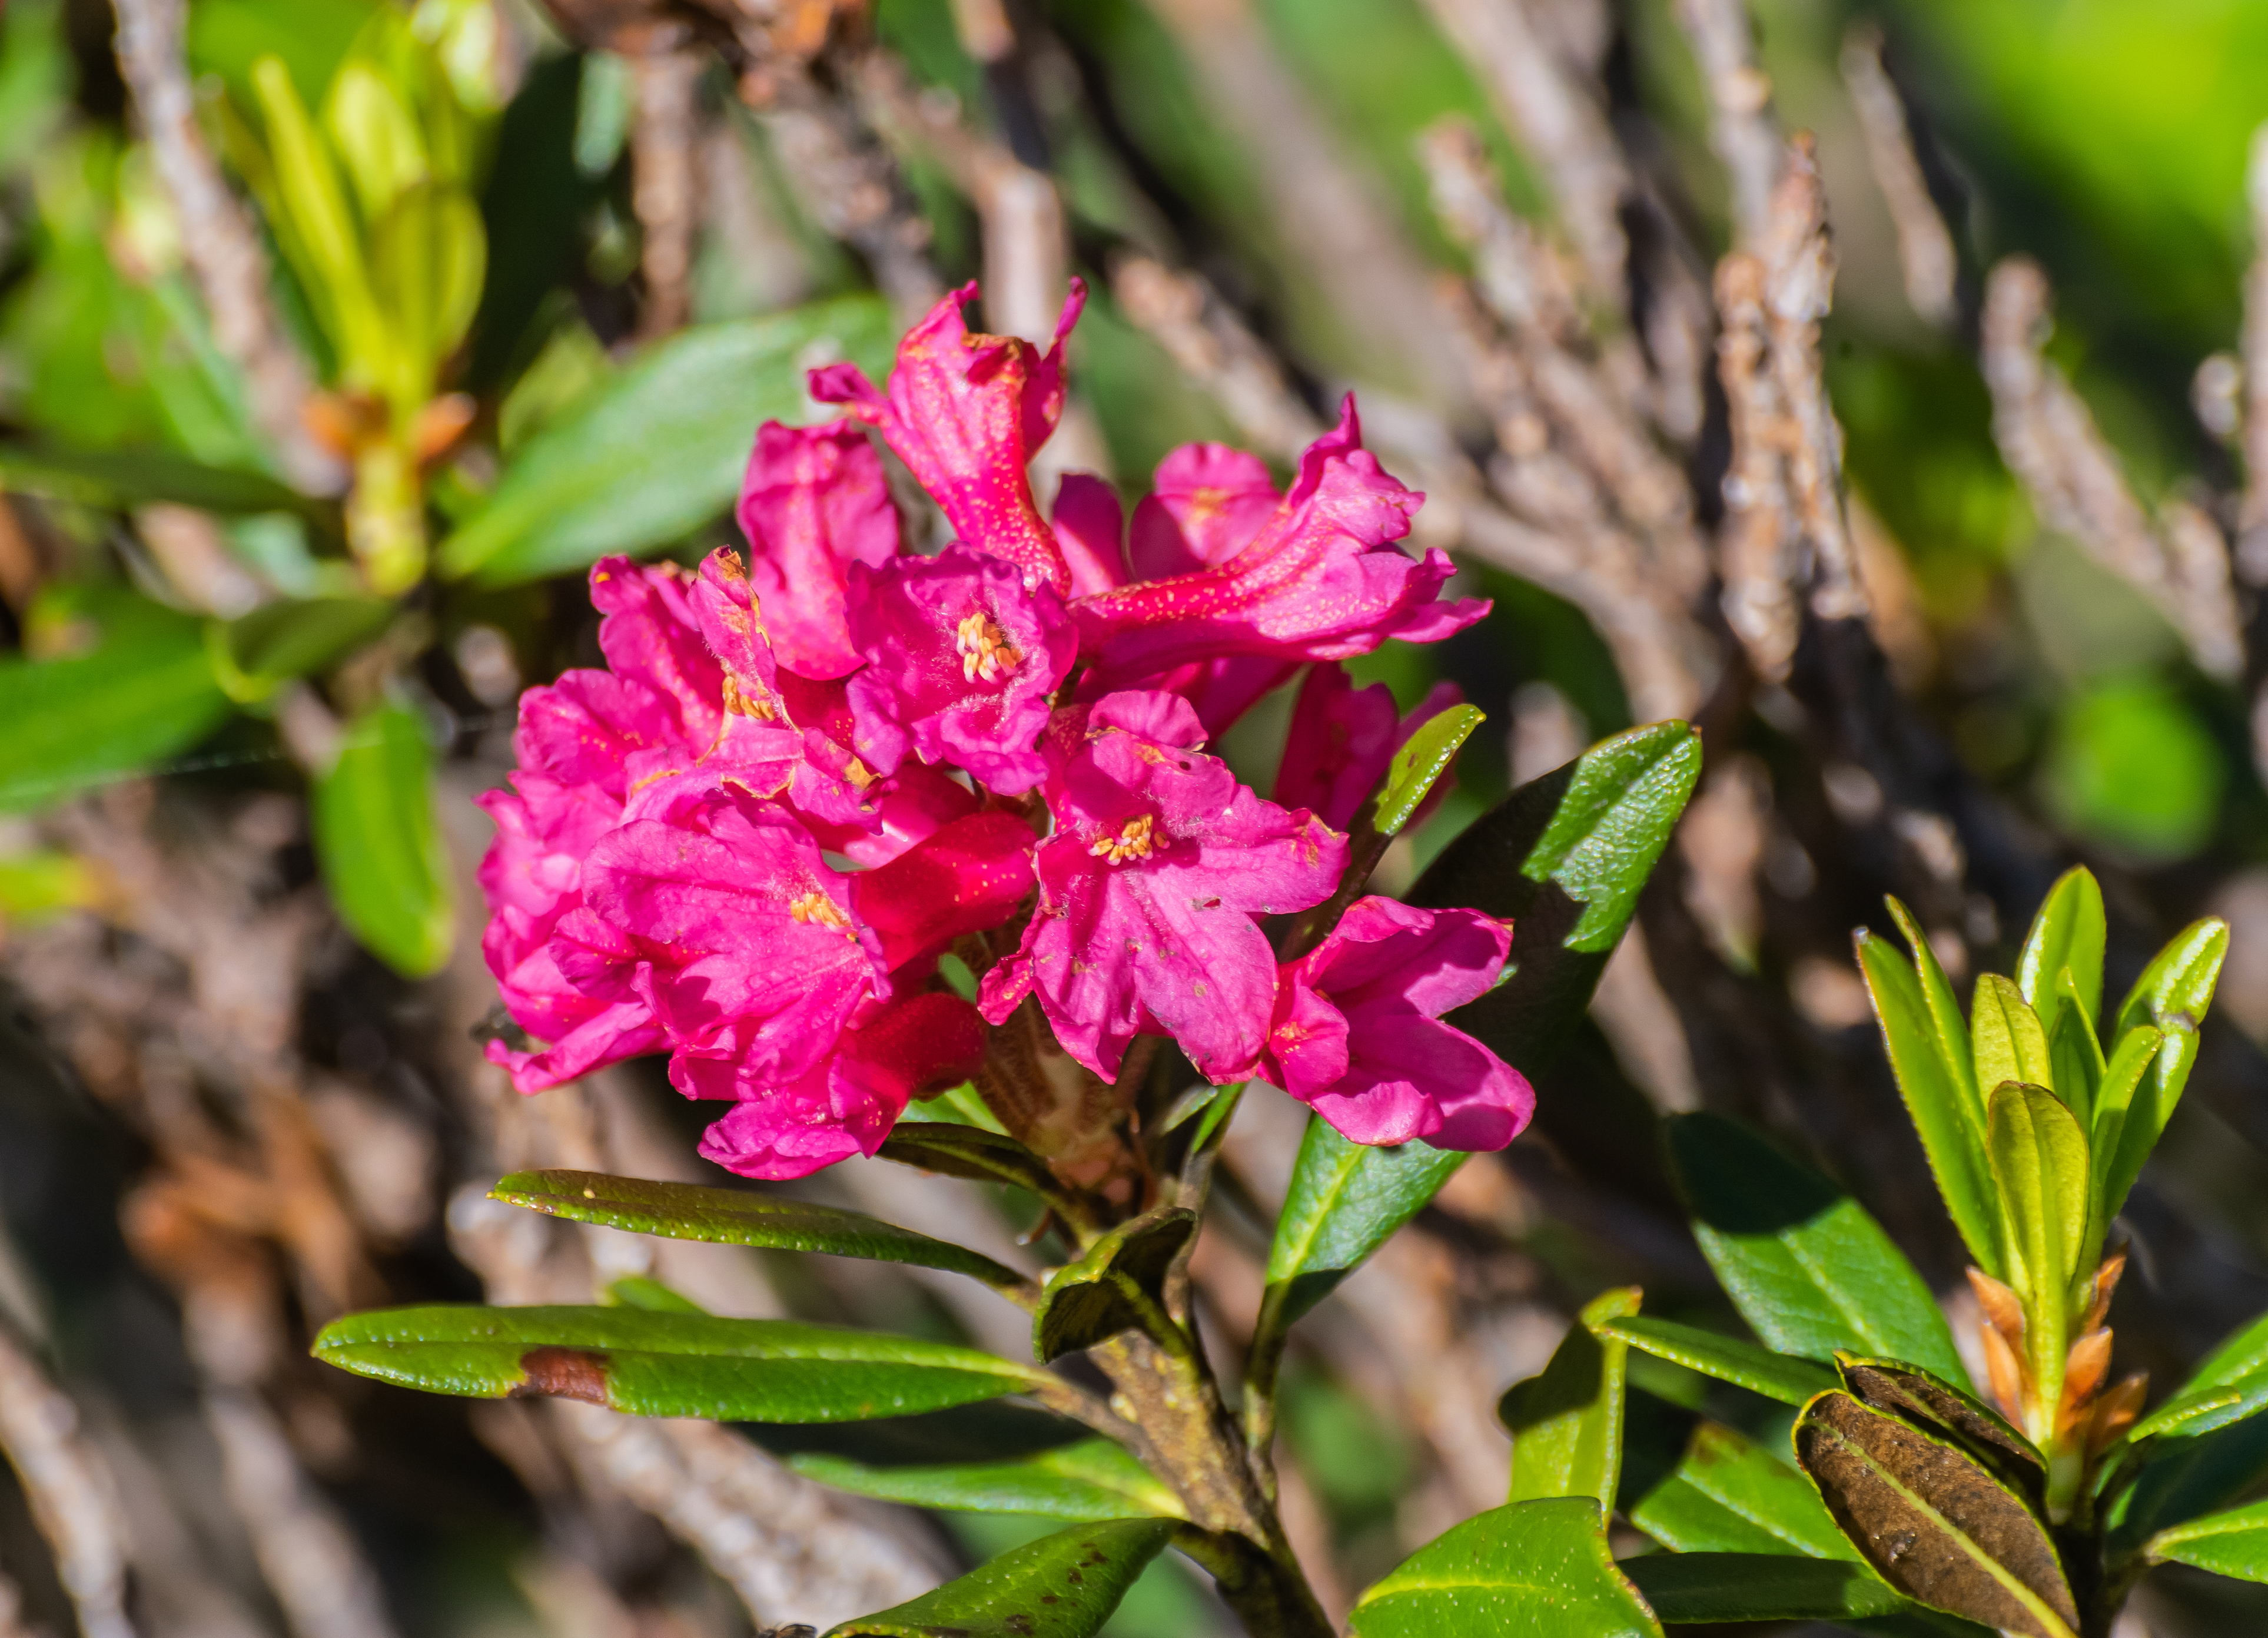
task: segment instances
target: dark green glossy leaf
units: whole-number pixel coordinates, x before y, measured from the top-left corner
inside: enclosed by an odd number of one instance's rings
[[[1696,1425],[1676,1467],[1627,1509],[1631,1523],[1676,1553],[1794,1554],[1816,1559],[1859,1559],[1808,1479],[1788,1462],[1727,1426],[1705,1420]]]
[[[2115,1042],[2141,1024],[2153,1024],[2164,1034],[2154,1061],[2134,1091],[2108,1166],[2102,1194],[2108,1215],[2116,1214],[2160,1139],[2185,1085],[2198,1049],[2197,1029],[2207,1013],[2228,946],[2228,926],[2217,918],[2206,918],[2184,929],[2154,957],[2122,1004],[2111,1035]]]
[[[2079,1620],[2076,1605],[2048,1531],[2021,1499],[1959,1449],[1838,1391],[1820,1395],[1799,1415],[1794,1434],[1796,1454],[1845,1535],[1891,1588],[1925,1605],[2030,1638],[2073,1638]]]
[[[1765,1140],[1725,1117],[1700,1114],[1680,1118],[1667,1126],[1667,1148],[1674,1177],[1688,1206],[1701,1248],[1743,1317],[1769,1347],[1782,1353],[1824,1361],[1839,1351],[1911,1360],[1957,1384],[1969,1382],[1942,1314],[1921,1277],[1863,1207],[1824,1178],[1792,1161]]]
[[[1976,1263],[1999,1278],[2003,1273],[1999,1212],[1985,1152],[1983,1106],[1975,1096],[1969,1034],[1942,972],[1917,927],[1907,937],[1926,964],[1920,974],[1884,941],[1859,929],[1854,944],[1896,1078],[1950,1216]],[[1906,925],[1903,906],[1891,901],[1892,911]]]
[[[1999,1085],[1992,1095],[1989,1142],[1995,1178],[2007,1208],[2011,1227],[2011,1283],[2021,1295],[2059,1302],[2080,1269],[2089,1208],[2089,1161],[2086,1137],[2073,1112],[2052,1093],[2038,1086],[2011,1083]]]
[[[1618,1338],[1643,1352],[1786,1404],[1798,1406],[1836,1385],[1837,1378],[1832,1370],[1808,1359],[1773,1352],[1755,1344],[1668,1320],[1642,1316],[1608,1322],[1600,1328],[1602,1333]]]
[[[578,1398],[634,1414],[761,1422],[816,1423],[900,1416],[1018,1393],[1048,1380],[1035,1369],[973,1350],[910,1339],[777,1321],[738,1319],[616,1307],[430,1307],[367,1311],[331,1324],[315,1339],[315,1357],[357,1374],[430,1391],[490,1399],[541,1394]]]
[[[1599,1504],[1587,1497],[1527,1501],[1484,1512],[1440,1536],[1361,1595],[1348,1621],[1349,1638],[1493,1638],[1513,1633],[1534,1638],[1660,1638],[1660,1626],[1608,1553]]]
[[[1077,1526],[1002,1553],[984,1565],[914,1601],[832,1627],[826,1638],[1088,1638],[1103,1626],[1145,1567],[1166,1546],[1176,1525],[1170,1519],[1120,1519]]]
[[[1419,727],[1394,754],[1384,785],[1377,794],[1373,812],[1373,827],[1381,836],[1395,836],[1410,822],[1441,776],[1449,769],[1462,745],[1484,719],[1484,714],[1471,705],[1459,705],[1436,714]]]
[[[2149,1542],[2146,1553],[2152,1562],[2179,1561],[2225,1576],[2256,1582],[2268,1582],[2268,1502],[2230,1511],[2209,1515],[2160,1532]]]
[[[2177,1430],[2197,1435],[2242,1419],[2268,1406],[2268,1314],[2243,1327],[2206,1358],[2171,1399],[2135,1424],[2129,1435],[2137,1442],[2159,1434]]]
[[[0,476],[13,489],[99,509],[124,510],[151,503],[173,503],[227,516],[292,513],[326,520],[335,528],[337,519],[322,505],[265,474],[204,465],[164,450],[80,450],[16,443],[0,443]]]
[[[103,633],[95,651],[77,657],[37,661],[0,659],[0,719],[10,726],[0,736],[0,812],[28,811],[52,805],[83,789],[142,771],[202,740],[230,714],[231,705],[214,677],[199,624],[138,599],[127,600],[99,621]]]
[[[1180,1518],[1184,1512],[1176,1496],[1120,1446],[1106,1439],[1091,1439],[1049,1450],[1014,1461],[944,1465],[873,1466],[831,1455],[801,1455],[790,1457],[788,1465],[805,1476],[850,1493],[914,1506],[950,1510],[1035,1515],[1071,1521],[1093,1521],[1144,1516]]]
[[[2114,1491],[2106,1508],[2106,1537],[2113,1558],[2135,1551],[2159,1531],[2219,1510],[2243,1498],[2268,1478],[2268,1416],[2257,1414],[2196,1433],[2185,1429],[2161,1435],[2143,1450],[2141,1464],[2132,1482]]]
[[[1548,1065],[1583,1009],[1699,774],[1701,741],[1688,724],[1668,721],[1636,728],[1602,742],[1573,762],[1518,789],[1450,844],[1408,894],[1409,903],[1431,907],[1468,907],[1517,921],[1511,971],[1506,981],[1450,1018],[1518,1068],[1531,1074]],[[1466,1156],[1413,1143],[1389,1149],[1353,1145],[1318,1118],[1311,1118],[1269,1258],[1270,1307],[1263,1326],[1295,1320],[1428,1202]]]
[[[2023,998],[2032,1006],[2051,1034],[2063,998],[2056,991],[2059,973],[2070,971],[2079,1003],[2090,1024],[2100,1015],[2107,926],[2100,886],[2085,867],[2075,867],[2058,878],[2038,909],[2020,955],[2015,978]]]
[[[320,671],[378,636],[393,622],[397,607],[391,600],[373,597],[326,597],[268,603],[220,628],[215,664],[233,693],[247,699],[265,697],[281,682]]]
[[[1080,1258],[1050,1273],[1034,1313],[1035,1354],[1042,1363],[1092,1346],[1129,1329],[1141,1329],[1165,1341],[1177,1334],[1163,1308],[1162,1287],[1170,1266],[1197,1232],[1197,1213],[1178,1206],[1163,1208],[1123,1224],[1100,1237]]]
[[[1821,1560],[1771,1553],[1707,1552],[1653,1553],[1622,1561],[1620,1567],[1666,1624],[1697,1624],[1752,1620],[1836,1620],[1896,1614],[1916,1607],[1889,1587],[1863,1562],[1845,1559]]]
[[[883,302],[858,295],[826,300],[768,317],[692,327],[657,344],[559,420],[541,428],[519,446],[487,502],[444,543],[438,559],[443,573],[494,587],[580,570],[610,552],[638,553],[681,538],[727,510],[735,495],[758,425],[766,419],[799,420],[805,406],[805,365],[828,343],[878,373],[887,361],[894,332]]]
[[[647,1181],[570,1170],[540,1170],[512,1174],[495,1185],[490,1197],[562,1218],[679,1239],[797,1251],[914,1265],[960,1273],[1005,1289],[1024,1284],[1023,1276],[981,1254],[856,1213],[743,1191]]]
[[[1840,1353],[1836,1362],[1846,1390],[1871,1407],[1890,1413],[1953,1440],[2003,1480],[2036,1501],[2046,1482],[2046,1462],[2037,1448],[2000,1414],[1971,1394],[1914,1365],[1897,1360],[1867,1359]]]
[[[1609,1290],[1586,1305],[1540,1375],[1513,1384],[1500,1399],[1498,1414],[1514,1439],[1510,1502],[1560,1496],[1587,1496],[1597,1501],[1605,1513],[1612,1510],[1620,1469],[1627,1343],[1619,1337],[1600,1335],[1593,1327],[1636,1313],[1641,1294],[1635,1288]]]
[[[337,764],[314,783],[312,805],[313,838],[324,880],[341,919],[365,947],[405,975],[421,977],[438,971],[448,958],[453,934],[453,896],[449,863],[434,815],[431,749],[420,719],[404,707],[383,701],[350,722]]]
[[[974,1181],[1008,1184],[1046,1196],[1056,1184],[1043,1163],[1022,1144],[1002,1133],[956,1122],[899,1122],[878,1152],[882,1157],[928,1171]]]

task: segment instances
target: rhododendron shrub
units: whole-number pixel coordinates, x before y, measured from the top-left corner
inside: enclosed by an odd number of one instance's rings
[[[908,1475],[832,1459],[813,1475],[869,1496],[1049,1515],[1080,1524],[836,1637],[922,1631],[1094,1634],[1125,1584],[1169,1540],[1205,1570],[1251,1634],[1316,1638],[1332,1630],[1276,1510],[1272,1406],[1289,1327],[1427,1203],[1467,1155],[1511,1144],[1536,1112],[1529,1076],[1579,1018],[1698,772],[1698,739],[1681,722],[1620,734],[1475,819],[1396,898],[1372,880],[1391,845],[1436,811],[1480,712],[1445,683],[1405,712],[1384,684],[1357,685],[1345,663],[1389,643],[1435,644],[1485,617],[1488,602],[1449,595],[1449,560],[1403,548],[1421,499],[1366,451],[1352,401],[1279,487],[1258,458],[1212,444],[1174,450],[1131,509],[1100,477],[1068,474],[1043,513],[1027,472],[1061,415],[1076,289],[1049,348],[968,332],[953,295],[909,333],[885,389],[843,365],[814,373],[811,395],[848,411],[828,425],[757,429],[738,515],[745,542],[690,568],[608,557],[590,573],[603,668],[571,671],[522,697],[510,784],[483,797],[496,832],[479,871],[501,1011],[485,1050],[522,1093],[541,1094],[626,1058],[663,1056],[669,1086],[711,1110],[699,1154],[739,1177],[784,1184],[865,1155],[989,1184],[1023,1231],[1029,1268],[794,1194],[543,1170],[504,1177],[495,1198],[571,1220],[664,1236],[904,1263],[982,1281],[1032,1316],[1030,1361],[910,1337],[705,1315],[649,1279],[615,1282],[595,1307],[400,1310],[352,1317],[326,1329],[320,1357],[385,1380],[455,1393],[577,1397],[634,1414],[820,1423],[913,1414],[1012,1395],[1060,1419],[1064,1450]],[[1232,1415],[1191,1311],[1189,1262],[1231,1122],[1260,1085],[1307,1106]],[[1219,752],[1219,738],[1276,690],[1293,694],[1270,788],[1253,789]],[[922,550],[885,481],[886,450],[936,502],[949,539]],[[1597,1545],[1567,1561],[1629,1599]],[[1596,1513],[1551,1525],[1591,1540]]]
[[[885,392],[846,365],[814,373],[813,395],[850,414],[821,427],[760,429],[738,512],[748,556],[721,549],[694,572],[608,558],[591,572],[606,670],[572,671],[523,699],[512,787],[485,799],[498,830],[480,876],[494,916],[485,949],[522,1044],[489,1048],[530,1093],[633,1054],[667,1051],[671,1082],[689,1096],[729,1102],[702,1152],[743,1176],[787,1179],[880,1145],[910,1098],[984,1074],[988,1033],[1028,1006],[1078,1066],[1116,1086],[1142,1041],[1168,1041],[1207,1083],[1270,1079],[1359,1143],[1499,1148],[1527,1124],[1534,1094],[1520,1070],[1439,1016],[1491,986],[1512,933],[1483,913],[1408,911],[1368,897],[1314,951],[1286,961],[1270,933],[1333,896],[1350,869],[1349,835],[1400,745],[1457,698],[1441,690],[1404,720],[1382,684],[1357,690],[1340,663],[1388,641],[1437,642],[1483,617],[1486,601],[1445,597],[1449,560],[1400,549],[1421,500],[1366,451],[1351,399],[1282,493],[1256,457],[1210,444],[1174,450],[1123,531],[1116,497],[1096,480],[1066,481],[1053,524],[1042,518],[1025,469],[1061,413],[1064,348],[1083,299],[1075,292],[1049,350],[966,331],[958,292],[908,334]],[[1259,697],[1307,668],[1273,801],[1244,786],[1208,746]],[[911,550],[864,424],[875,429],[940,506],[954,538],[933,555]],[[938,963],[950,951],[982,979],[974,1000],[954,992]]]

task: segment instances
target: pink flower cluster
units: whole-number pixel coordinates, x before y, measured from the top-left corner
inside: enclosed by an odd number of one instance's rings
[[[1112,489],[1075,474],[1042,519],[1025,472],[1063,408],[1063,345],[1084,297],[1076,288],[1050,349],[967,332],[960,311],[974,287],[947,299],[905,337],[886,395],[848,365],[814,373],[813,393],[850,416],[822,428],[760,430],[739,506],[750,561],[720,550],[696,573],[608,558],[590,576],[606,670],[574,670],[523,697],[512,786],[483,799],[497,830],[480,874],[492,912],[483,950],[530,1051],[493,1041],[489,1052],[529,1093],[631,1055],[665,1051],[680,1091],[729,1103],[702,1153],[743,1176],[792,1178],[880,1144],[910,1098],[975,1074],[992,1025],[1029,1001],[1076,1060],[1111,1081],[1138,1034],[1167,1034],[1211,1081],[1267,1077],[1359,1142],[1500,1147],[1526,1123],[1534,1098],[1523,1078],[1440,1016],[1487,990],[1506,962],[1510,929],[1486,916],[1362,898],[1314,950],[1279,964],[1262,924],[1329,899],[1348,863],[1347,828],[1402,740],[1446,699],[1401,719],[1383,686],[1356,691],[1337,662],[1389,639],[1439,640],[1483,616],[1486,603],[1440,599],[1451,566],[1440,551],[1415,560],[1395,547],[1419,501],[1363,450],[1351,402],[1281,495],[1257,459],[1210,444],[1175,450],[1126,526]],[[1273,802],[1253,793],[1202,745],[1308,664]],[[933,557],[905,551],[879,455],[858,422],[875,428],[945,512],[957,539]],[[967,933],[998,931],[999,948],[972,1005],[938,976],[939,957]]]

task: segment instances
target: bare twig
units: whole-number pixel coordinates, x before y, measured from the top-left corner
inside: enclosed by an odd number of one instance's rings
[[[2180,635],[2200,668],[2215,676],[2232,677],[2242,669],[2243,655],[2224,546],[2210,520],[2169,508],[2162,535],[2129,485],[2118,459],[2066,376],[2042,354],[2049,324],[2049,283],[2036,263],[2013,257],[1995,267],[1988,281],[1982,325],[1983,368],[1994,402],[1994,438],[2045,526],[2072,538],[2092,557],[2152,600]]]
[[[1175,272],[1147,256],[1128,255],[1113,269],[1112,287],[1130,321],[1163,346],[1182,372],[1215,398],[1243,439],[1279,459],[1292,460],[1324,429],[1290,387],[1280,365],[1199,277]]]
[[[51,1382],[9,1329],[0,1327],[0,1443],[29,1502],[34,1520],[54,1552],[58,1578],[72,1601],[85,1638],[135,1638],[124,1609],[128,1552],[117,1494],[107,1466],[80,1431],[77,1409]]]
[[[1907,299],[1917,314],[1933,326],[1948,327],[1955,318],[1955,286],[1958,262],[1953,240],[1931,196],[1913,146],[1905,107],[1882,62],[1883,36],[1878,25],[1856,21],[1845,33],[1840,57],[1841,72],[1865,136],[1870,167],[1894,222]]]
[[[2245,482],[2238,514],[2237,564],[2248,584],[2268,585],[2268,123],[2255,130],[2250,147],[2247,175],[2247,193],[2255,253],[2244,284],[2244,318],[2241,341],[2243,405],[2241,424]]]
[[[1787,441],[1786,410],[1767,363],[1770,345],[1764,263],[1754,255],[1735,252],[1719,264],[1715,299],[1719,315],[1719,365],[1728,409],[1733,454],[1722,487],[1727,508],[1717,538],[1724,614],[1757,675],[1771,681],[1785,677],[1793,660],[1800,624],[1795,591],[1797,538],[1778,453]]]
[[[203,138],[184,55],[185,0],[117,0],[116,55],[133,95],[158,174],[180,218],[182,248],[212,319],[214,343],[243,372],[254,418],[275,446],[285,476],[310,492],[334,493],[344,484],[343,469],[311,437],[301,414],[312,387],[306,365],[285,336],[269,299],[270,269],[254,224],[227,185]]]
[[[782,77],[768,72],[743,77],[741,93],[772,142],[783,171],[805,215],[829,236],[850,245],[864,257],[901,324],[909,324],[929,310],[943,294],[943,287],[926,255],[932,231],[914,205],[887,151],[843,106],[800,74]]]
[[[642,232],[641,258],[645,296],[639,319],[640,334],[651,337],[667,334],[681,327],[690,315],[692,262],[701,209],[697,155],[700,132],[698,90],[705,55],[690,48],[662,47],[632,59],[635,114],[630,138],[633,175],[632,203]]]
[[[1756,61],[1753,32],[1745,0],[1677,0],[1675,16],[1694,53],[1711,100],[1711,143],[1727,169],[1730,184],[1735,246],[1753,248],[1762,240],[1770,214],[1771,194],[1783,164],[1784,146],[1771,107],[1771,82]]]
[[[1502,115],[1547,178],[1561,223],[1580,259],[1591,296],[1614,313],[1626,310],[1629,247],[1620,213],[1631,188],[1631,173],[1608,122],[1595,84],[1556,50],[1525,0],[1428,0],[1428,8],[1442,30],[1474,66]]]

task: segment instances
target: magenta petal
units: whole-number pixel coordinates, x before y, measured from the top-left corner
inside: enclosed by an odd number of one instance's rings
[[[1347,828],[1388,768],[1396,740],[1397,714],[1391,690],[1381,682],[1357,690],[1340,664],[1318,662],[1301,686],[1273,790],[1277,801],[1307,807],[1336,828]]]
[[[792,428],[770,421],[760,427],[743,483],[736,515],[750,544],[750,579],[760,616],[780,664],[806,676],[825,680],[848,673],[858,662],[845,624],[844,576],[853,562],[877,567],[898,553],[901,530],[879,456],[861,428],[845,420],[818,428]]]
[[[516,1051],[492,1039],[485,1049],[488,1059],[508,1069],[515,1089],[524,1095],[545,1090],[615,1062],[661,1051],[666,1044],[666,1036],[642,1001],[629,1000],[599,1010],[552,1045],[534,1052]]]
[[[1123,515],[1119,496],[1113,485],[1090,474],[1073,472],[1061,477],[1052,513],[1053,528],[1069,572],[1069,595],[1077,596],[1110,589],[1128,583]]]
[[[877,392],[854,365],[840,365],[813,372],[810,391],[821,402],[843,403],[852,417],[877,428],[924,489],[940,505],[961,542],[1012,562],[1029,581],[1067,591],[1069,573],[1053,534],[1038,513],[1026,472],[1027,461],[1055,425],[1064,401],[1063,344],[1084,302],[1084,284],[1074,279],[1053,346],[1042,356],[1021,339],[970,334],[960,309],[976,291],[973,284],[947,296],[902,338],[886,395]]]
[[[946,826],[887,864],[850,877],[852,901],[859,917],[881,940],[886,964],[894,971],[915,958],[944,947],[962,934],[999,926],[1031,890],[1034,878],[1032,830],[1012,814],[994,810],[975,814]]]
[[[902,557],[877,570],[855,567],[850,579],[850,629],[865,664],[845,685],[859,743],[881,773],[893,772],[909,753],[925,763],[948,762],[961,767],[990,788],[1013,795],[1036,786],[1046,769],[1034,745],[1048,720],[1051,697],[1074,661],[1078,639],[1059,598],[1045,586],[1027,589],[1014,565],[956,543],[933,557]]]
[[[1274,514],[1280,499],[1264,462],[1255,455],[1216,443],[1184,445],[1169,454],[1155,473],[1153,491],[1137,506],[1128,552],[1136,579],[1152,580],[1190,572],[1228,561],[1244,549]]]
[[[704,747],[714,738],[721,702],[721,673],[701,633],[692,599],[692,577],[673,563],[639,565],[620,556],[603,558],[590,571],[589,589],[592,603],[601,614],[599,645],[611,671],[626,681],[642,684],[672,703],[676,739],[689,746]]]

